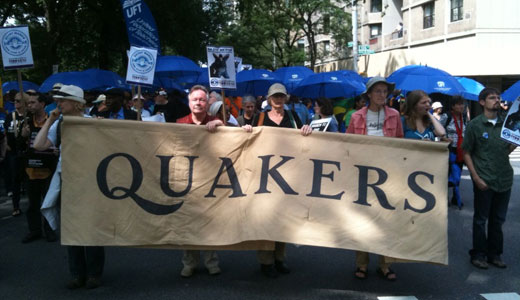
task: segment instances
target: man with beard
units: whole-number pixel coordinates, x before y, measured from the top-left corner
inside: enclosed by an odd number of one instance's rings
[[[489,263],[499,268],[506,268],[506,264],[502,261],[501,256],[503,252],[503,237],[502,226],[505,221],[513,180],[513,171],[509,159],[509,154],[517,147],[506,142],[500,138],[503,120],[498,114],[500,107],[500,93],[495,88],[484,88],[479,95],[479,103],[483,109],[483,113],[469,122],[467,126],[462,147],[465,151],[464,160],[470,172],[473,183],[474,201],[473,232],[473,246],[470,252],[470,261],[476,268],[487,269]],[[486,234],[486,222],[488,230]]]

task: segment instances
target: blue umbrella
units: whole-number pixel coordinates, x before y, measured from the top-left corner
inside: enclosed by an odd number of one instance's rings
[[[448,73],[442,70],[426,66],[414,65],[409,65],[393,72],[387,79],[389,82],[393,82],[396,84],[396,88],[404,91],[405,93],[414,90],[422,90],[429,94],[432,93],[440,93],[450,95],[460,95],[465,91],[463,87],[456,78],[452,76]]]
[[[181,56],[159,56],[157,60],[155,72],[157,77],[158,76],[161,78],[166,77],[174,79],[180,84],[194,83],[200,73],[200,67],[196,63],[189,59],[185,57]]]
[[[178,77],[174,80],[178,83],[186,88],[190,88],[196,84],[201,85],[208,87],[209,87],[209,78],[208,69],[207,67],[201,68],[203,67],[199,68],[199,73],[195,80],[193,82],[193,76],[182,76]]]
[[[9,81],[2,84],[2,94],[4,95],[11,90],[14,90],[19,91],[19,88],[18,81]],[[36,92],[39,88],[39,86],[38,85],[32,82],[28,81],[22,81],[23,90],[26,91],[30,89],[36,90]]]
[[[249,70],[242,71],[238,73],[236,78],[237,82],[237,89],[235,92],[231,92],[232,95],[236,95],[241,96],[249,94],[255,96],[265,96],[270,86],[274,83],[281,83],[280,78],[274,73],[270,71],[261,69],[255,69]]]
[[[110,71],[94,69],[90,69],[85,71],[78,71],[57,73],[52,75],[45,80],[40,87],[39,91],[45,93],[51,91],[54,84],[59,83],[67,85],[75,85],[86,91],[104,91],[112,88],[129,89],[128,85],[126,85],[124,79],[115,73]]]
[[[516,83],[511,86],[511,87],[502,93],[502,99],[506,100],[511,102],[516,100],[519,96],[520,98],[520,81],[517,81]]]
[[[357,92],[360,94],[364,92],[366,88],[365,82],[363,77],[354,71],[350,70],[341,70],[337,71],[329,72],[332,74],[339,74],[343,76],[345,78],[351,83],[356,86]]]
[[[319,98],[323,97],[328,98],[336,98],[340,97],[344,98],[353,97],[364,92],[364,87],[360,87],[359,83],[354,82],[341,74],[337,72],[325,72],[312,75],[303,80],[293,92],[293,95],[309,98]]]
[[[289,93],[293,93],[292,92],[302,80],[311,75],[315,73],[312,70],[306,67],[302,66],[292,66],[290,67],[284,67],[277,69],[274,73],[278,75],[278,76],[282,82],[286,87]]]
[[[155,76],[154,79],[153,87],[151,88],[145,88],[144,91],[154,91],[160,88],[163,88],[168,91],[176,90],[180,91],[184,94],[184,88],[172,79],[171,78],[163,77],[159,77]]]
[[[478,101],[478,96],[481,91],[485,88],[482,84],[472,79],[464,77],[456,77],[460,84],[464,87],[465,91],[461,95],[466,99],[471,100]]]

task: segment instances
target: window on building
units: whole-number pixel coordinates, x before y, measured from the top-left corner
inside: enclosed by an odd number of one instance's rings
[[[330,41],[324,41],[323,44],[323,49],[324,55],[328,55],[330,52]]]
[[[370,26],[370,38],[373,38],[381,35],[382,25],[380,24],[373,24],[371,25]]]
[[[322,21],[322,30],[323,34],[329,34],[330,30],[330,16],[328,15],[324,15]]]
[[[382,0],[371,0],[370,11],[370,12],[374,13],[383,11],[382,10]]]
[[[434,2],[433,1],[423,5],[423,16],[424,14],[423,23],[423,28],[430,28],[435,26],[435,20],[434,7],[435,9]]]
[[[463,19],[463,0],[451,0],[451,22],[458,21]]]
[[[304,39],[300,39],[299,41],[298,39],[298,47],[300,50],[304,50],[305,48],[305,41]]]

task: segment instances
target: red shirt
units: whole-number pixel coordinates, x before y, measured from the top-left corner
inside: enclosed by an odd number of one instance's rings
[[[189,124],[195,124],[192,118],[192,114],[191,113],[186,116],[178,119],[177,118],[176,123]],[[211,121],[215,120],[217,118],[213,116],[211,116],[208,114],[206,114],[206,116],[203,121],[200,125],[204,125]]]

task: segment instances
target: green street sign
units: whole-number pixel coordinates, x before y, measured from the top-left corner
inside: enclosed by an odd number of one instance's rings
[[[354,47],[353,46],[353,41],[349,41],[351,42],[348,42],[347,46],[350,48]]]

